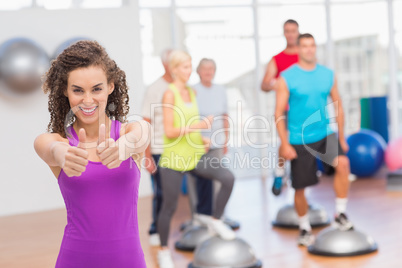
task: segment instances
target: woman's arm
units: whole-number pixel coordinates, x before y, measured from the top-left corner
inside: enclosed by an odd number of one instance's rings
[[[118,140],[119,149],[120,151],[120,155],[121,159],[125,160],[131,156],[135,154],[143,154],[147,148],[150,143],[151,139],[151,124],[144,120],[140,120],[126,124],[122,126],[122,134]]]
[[[188,126],[174,127],[174,109],[178,109],[174,105],[174,93],[170,90],[166,90],[165,94],[164,94],[162,102],[163,106],[164,129],[165,133],[168,138],[177,138],[185,135],[192,132],[202,129],[210,129],[213,121],[213,116],[211,115],[193,124]],[[179,116],[182,112],[178,110]]]
[[[64,142],[62,138],[59,134],[45,133],[40,135],[35,139],[34,143],[34,147],[36,152],[43,161],[51,167],[63,167],[63,161],[58,156],[62,155],[63,151],[67,151],[70,146],[65,142]]]
[[[145,162],[144,164],[148,172],[151,174],[155,173],[157,169],[156,164],[152,156],[151,146],[151,142],[150,142],[144,153],[145,157]],[[143,119],[147,122],[151,124],[151,128],[152,128],[151,119],[146,117],[143,117]],[[152,131],[151,132],[152,134]]]
[[[85,132],[82,128],[79,133],[79,137],[80,143],[77,147],[70,146],[59,134],[51,133],[45,133],[40,135],[35,139],[34,144],[34,148],[37,153],[51,168],[58,167],[62,168],[69,177],[74,176],[80,176],[82,172],[84,172],[88,163],[88,153],[83,147],[83,142],[85,142]]]

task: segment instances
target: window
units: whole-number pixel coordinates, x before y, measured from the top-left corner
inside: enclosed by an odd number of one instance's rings
[[[5,0],[0,0],[0,10],[17,10],[23,8],[31,7],[32,5],[32,0],[15,0],[11,1]]]
[[[359,125],[354,123],[359,116],[355,114],[357,110],[354,108],[359,104],[360,98],[365,97],[382,96],[388,94],[388,87],[382,78],[384,75],[388,75],[388,57],[387,53],[388,39],[388,30],[387,5],[384,1],[380,1],[359,3],[342,3],[342,1],[335,1],[340,3],[331,6],[332,24],[332,35],[334,40],[335,60],[335,69],[339,82],[339,90],[344,100],[343,102],[346,116],[345,125],[345,131],[349,133],[359,130]],[[340,86],[344,84],[351,84],[354,88],[344,88]]]
[[[143,67],[144,85],[149,85],[159,77],[163,75],[164,71],[163,67],[161,63],[160,54],[164,49],[172,47],[173,42],[172,37],[170,19],[170,9],[141,9],[140,12],[141,40],[142,44],[141,45],[143,57]]]
[[[225,0],[176,0],[175,2],[177,6],[229,6],[244,5],[248,5],[252,4],[252,0],[229,0],[231,1]]]
[[[171,0],[139,0],[139,6],[142,7],[170,7],[171,3]]]

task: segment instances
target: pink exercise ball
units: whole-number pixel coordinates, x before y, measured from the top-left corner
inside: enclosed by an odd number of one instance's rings
[[[387,147],[385,154],[385,162],[389,170],[392,171],[402,168],[402,137],[390,142]]]

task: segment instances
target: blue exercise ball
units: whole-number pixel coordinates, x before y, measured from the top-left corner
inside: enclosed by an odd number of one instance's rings
[[[325,172],[323,163],[322,162],[319,158],[316,158],[317,167],[318,171],[323,172]]]
[[[350,162],[351,172],[357,176],[362,177],[366,177],[371,176],[381,167],[384,162],[384,154],[386,147],[386,143],[380,134],[374,131],[366,129],[361,129],[360,131],[348,137],[347,142],[349,146],[349,150],[347,154]]]

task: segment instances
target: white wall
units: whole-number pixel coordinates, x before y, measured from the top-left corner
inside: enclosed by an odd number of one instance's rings
[[[57,47],[67,39],[85,36],[96,40],[105,47],[109,54],[126,73],[130,89],[130,114],[139,114],[144,88],[142,80],[139,15],[137,6],[132,6],[120,9],[107,9],[91,10],[85,9],[48,11],[41,9],[32,9],[17,11],[0,12],[0,44],[11,38],[18,37],[25,37],[34,41],[44,48],[48,54],[52,55]],[[64,207],[64,203],[58,187],[57,181],[47,166],[36,154],[33,148],[33,141],[38,134],[45,132],[49,119],[47,108],[47,96],[40,90],[28,96],[17,98],[7,95],[3,86],[0,90],[0,117],[1,121],[0,134],[0,216],[45,210]],[[149,175],[143,172],[140,188],[140,196],[151,194]]]

